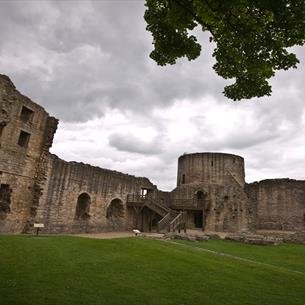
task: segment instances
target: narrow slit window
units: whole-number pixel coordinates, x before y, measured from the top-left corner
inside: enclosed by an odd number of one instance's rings
[[[212,168],[214,164],[212,160],[211,163]]]
[[[20,118],[23,122],[31,122],[34,114],[34,111],[24,106],[23,106],[21,111]]]
[[[28,145],[30,138],[30,134],[24,131],[20,131],[20,133],[18,141],[18,145],[22,147],[25,147],[25,149]]]
[[[182,177],[182,184],[185,184],[185,174],[183,174]]]
[[[0,122],[0,137],[1,139],[2,135],[5,125],[3,124],[2,126]]]

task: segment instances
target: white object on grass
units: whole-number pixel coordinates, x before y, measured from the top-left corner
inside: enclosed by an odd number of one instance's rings
[[[136,237],[138,234],[141,234],[141,231],[137,229],[134,229],[132,230]]]

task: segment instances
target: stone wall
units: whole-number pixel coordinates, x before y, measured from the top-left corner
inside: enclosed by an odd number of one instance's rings
[[[184,209],[188,211],[188,227],[198,227],[198,219],[202,217],[202,228],[208,231],[223,231],[234,232],[246,230],[253,230],[254,222],[255,212],[247,195],[244,190],[245,179],[244,174],[244,159],[236,155],[217,153],[196,153],[182,155],[178,161],[178,171],[177,188],[172,191],[171,198],[171,207],[178,209]]]
[[[177,187],[171,192],[161,192],[147,179],[75,162],[67,162],[49,153],[58,121],[52,117],[40,106],[18,92],[8,76],[0,75],[0,232],[28,232],[32,230],[30,225],[35,222],[45,223],[45,232],[68,232],[66,233],[109,231],[131,229],[135,227],[148,230],[156,226],[161,217],[146,206],[127,205],[127,194],[140,195],[141,201],[144,195],[160,204],[176,210],[187,210],[188,228],[197,227],[199,222],[206,231],[220,231],[235,232],[256,230],[305,230],[305,181],[286,179],[272,179],[245,185],[244,158],[235,155],[219,153],[203,153],[185,154],[178,159]]]
[[[269,179],[258,182],[251,183],[246,186],[246,190],[253,203],[257,210],[256,221],[256,227],[260,230],[281,230],[286,231],[305,230],[305,181],[301,181],[290,179]]]
[[[57,120],[49,115],[43,108],[18,92],[13,84],[7,76],[0,75],[0,167],[0,232],[19,232],[25,229],[25,225],[35,214],[35,207],[41,194],[40,183],[45,177],[45,172],[44,161],[52,142],[57,125]],[[9,192],[5,191],[9,188]]]
[[[187,210],[189,215],[188,227],[196,227],[194,218],[198,211],[203,211],[203,228],[208,231],[232,232],[253,230],[255,213],[249,199],[243,189],[236,185],[208,185],[198,184],[196,185],[180,187],[173,191],[173,198],[179,198],[183,205],[172,205],[173,208]],[[203,191],[205,195],[203,200],[195,198],[198,191]],[[184,199],[184,195],[190,195],[194,196],[192,200],[188,199]],[[176,200],[172,200],[173,204],[177,201]]]
[[[244,165],[244,161],[242,157],[236,155],[221,153],[193,153],[191,154],[185,154],[179,157],[178,162],[177,185],[178,186],[185,184],[200,182],[207,184],[221,184],[230,183],[232,177],[243,187],[245,182]]]
[[[127,215],[132,212],[127,210],[126,202],[128,194],[141,194],[142,188],[155,188],[151,182],[146,178],[140,178],[118,172],[100,168],[86,164],[74,162],[67,162],[54,155],[50,155],[48,165],[48,173],[44,188],[43,194],[40,199],[36,222],[41,222],[45,224],[45,232],[92,232],[124,230],[128,228],[133,228],[134,224],[134,220],[133,215]],[[85,207],[83,215],[80,209],[81,207],[78,203],[81,197],[88,198],[88,205]]]

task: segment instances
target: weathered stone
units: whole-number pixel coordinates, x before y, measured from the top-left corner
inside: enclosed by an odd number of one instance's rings
[[[197,242],[198,241],[207,241],[211,238],[207,235],[194,235],[194,236]]]
[[[33,222],[45,224],[43,232],[60,233],[93,232],[123,230],[137,228],[144,232],[154,229],[182,231],[186,228],[197,228],[211,232],[247,232],[241,235],[228,237],[250,243],[273,243],[277,241],[246,234],[258,229],[300,231],[305,230],[305,181],[286,179],[267,180],[245,185],[244,158],[235,155],[220,153],[203,153],[185,154],[179,158],[178,165],[177,187],[171,192],[160,191],[146,177],[135,177],[130,175],[77,162],[66,162],[49,152],[58,123],[57,119],[51,116],[40,106],[18,92],[8,76],[0,75],[0,232],[30,232]],[[172,235],[190,240],[205,240],[219,237],[215,235],[185,235],[176,233]],[[303,232],[285,238],[294,241],[305,241]]]
[[[209,237],[209,239],[221,239],[221,238],[218,234],[214,234],[208,233],[205,235]]]
[[[201,235],[194,234],[178,233],[174,232],[164,233],[164,238],[173,239],[181,240],[196,241],[208,241],[209,239],[210,238],[206,235],[199,234]]]
[[[234,241],[243,242],[248,244],[261,245],[278,245],[282,243],[283,241],[283,239],[269,236],[259,235],[237,234],[230,234],[226,236],[225,239]]]
[[[260,230],[273,230],[294,231],[305,230],[305,181],[294,180],[292,179],[270,179],[248,184],[246,187],[246,191],[253,205],[256,206],[256,228]]]

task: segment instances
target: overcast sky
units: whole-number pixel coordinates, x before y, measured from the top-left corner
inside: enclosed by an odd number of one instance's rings
[[[191,62],[182,59],[174,66],[160,67],[148,57],[153,45],[150,33],[145,30],[144,13],[144,0],[74,1],[8,1],[0,0],[0,73],[8,75],[21,92],[40,104],[52,115],[61,120],[55,137],[52,152],[64,159],[79,161],[140,176],[146,176],[161,189],[170,190],[176,186],[177,157],[184,153],[212,151],[238,154],[245,158],[247,182],[276,177],[287,177],[305,180],[305,60],[304,47],[296,50],[301,63],[297,69],[277,73],[273,81],[273,97],[233,103],[222,95],[223,88],[226,82],[216,75],[212,68],[213,62],[211,55],[214,46],[208,44],[205,34],[200,36],[203,46],[203,52],[200,58]]]

